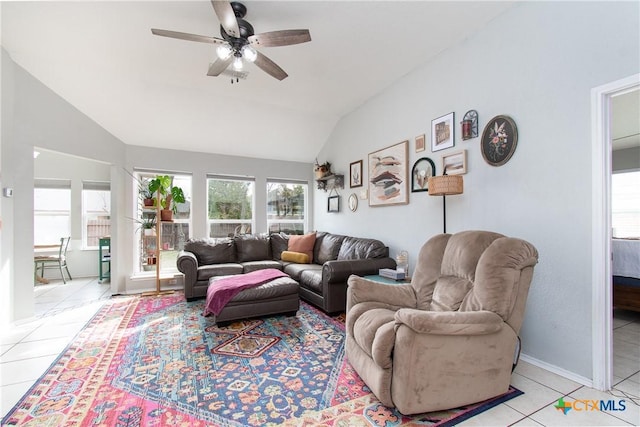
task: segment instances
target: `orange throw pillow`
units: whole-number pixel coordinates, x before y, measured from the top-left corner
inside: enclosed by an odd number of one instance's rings
[[[310,233],[305,235],[290,235],[288,243],[288,251],[297,252],[303,253],[308,255],[311,262],[313,259],[313,251],[316,238],[316,233]]]

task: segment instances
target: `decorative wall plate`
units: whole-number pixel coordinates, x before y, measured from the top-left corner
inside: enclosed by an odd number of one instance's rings
[[[503,165],[509,161],[515,151],[517,144],[518,136],[516,124],[509,116],[503,115],[498,115],[490,120],[484,129],[481,141],[481,149],[484,160],[489,164],[493,166],[499,166]]]
[[[356,194],[354,193],[353,193],[349,196],[348,201],[348,206],[351,211],[354,212],[357,210],[358,204],[358,198]]]

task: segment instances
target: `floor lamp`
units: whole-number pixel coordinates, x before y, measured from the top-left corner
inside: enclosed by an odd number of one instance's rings
[[[463,193],[463,177],[460,175],[445,175],[430,177],[428,180],[428,191],[430,196],[443,196],[443,233],[446,233],[446,195],[457,195]]]

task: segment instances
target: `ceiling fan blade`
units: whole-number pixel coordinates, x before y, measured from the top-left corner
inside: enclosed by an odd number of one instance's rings
[[[226,60],[218,59],[213,63],[210,66],[208,71],[207,76],[216,76],[220,75],[223,71],[227,69],[234,59],[233,55]]]
[[[219,20],[221,25],[227,34],[233,37],[238,38],[240,37],[240,32],[237,20],[233,9],[230,3],[226,1],[211,0],[214,10]]]
[[[221,39],[213,37],[199,35],[187,33],[152,28],[151,32],[155,35],[185,40],[205,43],[216,44],[222,44],[226,42]]]
[[[273,77],[279,80],[283,80],[289,75],[281,68],[270,59],[263,54],[257,51],[257,57],[254,64]]]
[[[311,41],[309,30],[303,29],[297,29],[295,30],[283,30],[275,31],[252,35],[253,36],[247,37],[250,44],[256,47],[272,47],[292,45]]]

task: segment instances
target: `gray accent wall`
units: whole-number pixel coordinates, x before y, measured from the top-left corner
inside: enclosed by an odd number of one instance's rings
[[[523,352],[531,358],[587,381],[592,380],[592,194],[591,89],[640,72],[639,2],[520,2],[473,36],[406,76],[341,120],[318,155],[319,162],[330,161],[335,172],[348,174],[350,162],[364,159],[364,182],[368,179],[367,156],[371,152],[409,139],[409,168],[422,156],[434,160],[438,174],[442,174],[441,155],[467,150],[467,173],[464,177],[464,194],[446,198],[447,232],[475,229],[491,230],[530,241],[541,254],[535,271],[522,332]],[[356,212],[326,213],[326,193],[316,189],[315,227],[319,230],[380,239],[389,245],[392,256],[407,249],[411,271],[421,245],[443,229],[443,198],[411,192],[408,206],[371,207],[362,199]],[[461,142],[459,122],[470,108],[479,112],[480,132],[492,117],[502,114],[512,116],[518,127],[519,139],[515,154],[507,164],[496,168],[485,163],[480,151],[480,137]],[[455,111],[455,147],[431,153],[431,120]],[[415,153],[415,136],[426,134],[426,151]],[[348,189],[339,191],[344,201],[351,192],[359,193],[360,188]]]

